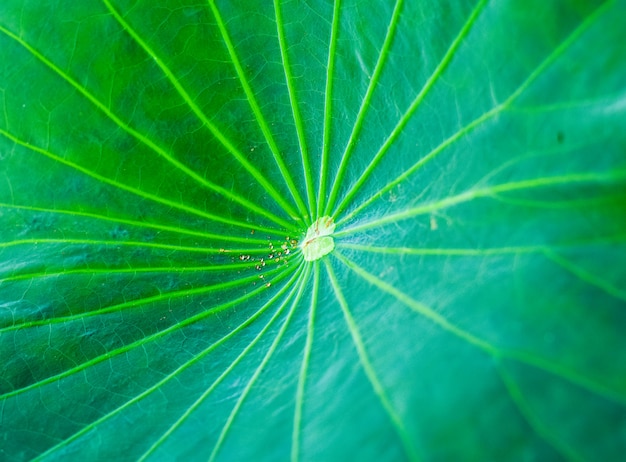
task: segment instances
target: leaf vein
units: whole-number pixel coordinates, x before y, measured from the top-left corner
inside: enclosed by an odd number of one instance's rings
[[[346,194],[344,198],[333,212],[333,216],[335,216],[344,209],[347,204],[370,176],[388,150],[398,137],[411,118],[420,106],[421,103],[452,60],[463,41],[480,15],[488,0],[480,0],[477,4],[439,63],[420,91],[398,123],[387,138],[368,166],[359,177],[359,178]]]
[[[299,193],[287,166],[282,156],[269,126],[263,114],[248,80],[242,67],[221,15],[214,0],[208,0],[210,7],[215,18],[222,37],[230,56],[238,77],[257,122],[272,152],[275,161],[299,210],[303,217],[308,216],[305,205]]]
[[[208,118],[197,104],[196,104],[180,82],[166,64],[156,54],[113,6],[109,0],[102,0],[107,8],[115,19],[124,29],[149,56],[153,58],[155,62],[185,102],[200,121],[253,178],[262,186],[275,201],[280,206],[294,219],[298,219],[298,215],[292,207],[280,194],[257,168],[250,162],[246,158],[236,147]]]
[[[278,39],[288,92],[292,114],[294,120],[300,151],[309,207],[310,211],[316,210],[315,195],[313,188],[313,184],[308,148],[306,143],[305,134],[304,123],[300,113],[299,106],[296,96],[296,92],[288,56],[288,45],[286,40],[280,4],[280,0],[274,0],[274,8]],[[306,224],[308,227],[313,221],[310,214],[305,214]]]
[[[133,128],[119,117],[107,106],[98,99],[69,75],[24,40],[0,25],[0,31],[20,44],[41,62],[58,75],[82,95],[119,127],[138,141],[148,147],[176,168],[203,186],[213,191],[278,224],[288,227],[289,225],[287,221],[270,213],[265,209],[242,197],[204,178],[168,153],[149,138]]]
[[[269,329],[282,313],[294,294],[293,289],[284,301],[280,305],[270,320],[248,345],[226,369],[222,373],[194,402],[170,427],[166,432],[162,434],[144,454],[138,460],[143,461],[154,452],[163,441],[172,434],[175,430],[181,426],[184,422],[204,401],[249,352]],[[300,273],[303,267],[300,267],[298,271],[294,276],[295,279]]]
[[[336,297],[342,310],[347,325],[355,347],[357,351],[361,365],[373,389],[383,408],[387,414],[399,437],[406,453],[410,460],[416,461],[420,460],[415,447],[408,434],[400,417],[391,402],[370,361],[361,335],[354,319],[350,312],[347,302],[344,297],[335,274],[327,258],[324,263]]]
[[[82,429],[56,445],[50,448],[38,457],[39,461],[57,450],[67,446],[72,442],[96,428],[106,421],[118,415],[124,410],[143,399],[176,377],[182,372],[197,363],[218,347],[233,337],[264,313],[292,285],[296,275],[289,281],[266,303],[252,315],[229,333],[192,358],[181,365],[162,379],[125,403],[82,428]],[[115,350],[88,363],[82,365],[68,372],[63,377],[77,372],[97,363],[126,352],[133,348],[143,345],[148,341],[179,329],[200,319],[199,317],[187,320],[182,323],[172,326],[166,330],[140,340],[120,349]],[[222,310],[241,303],[264,290],[259,288],[249,294],[215,307],[214,309]],[[204,312],[203,316],[208,316],[211,312]],[[57,376],[54,380],[60,380],[61,376]]]
[[[262,360],[239,397],[220,433],[217,441],[210,455],[209,462],[213,462],[218,453],[235,418],[241,408],[251,389],[275,351],[280,341],[284,335],[303,293],[304,288],[308,280],[310,273],[310,265],[305,265],[304,274],[303,278],[298,281],[299,287],[292,303],[292,306],[285,318],[283,323],[277,334]]]

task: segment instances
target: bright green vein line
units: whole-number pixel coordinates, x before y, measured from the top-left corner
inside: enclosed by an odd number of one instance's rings
[[[403,173],[382,188],[377,188],[377,192],[371,196],[340,220],[335,220],[339,226],[373,203],[383,195],[405,180],[428,162],[436,157],[446,148],[454,142],[484,123],[510,107],[517,97],[526,89],[559,57],[583,34],[606,9],[612,2],[607,2],[599,8],[572,32],[529,76],[505,101],[486,112],[468,124],[446,139],[438,146]],[[336,216],[347,203],[347,196],[332,216]]]
[[[535,200],[518,199],[501,196],[493,196],[493,199],[506,204],[528,207],[548,209],[577,209],[601,207],[608,204],[614,204],[624,200],[624,192],[612,195],[604,195],[600,197],[592,197],[583,199],[539,201]]]
[[[248,237],[227,236],[223,235],[191,230],[174,226],[170,226],[147,222],[125,219],[117,217],[110,217],[93,213],[78,211],[58,209],[52,209],[40,207],[4,203],[0,203],[0,208],[22,210],[55,214],[68,215],[74,217],[81,217],[94,219],[144,228],[153,229],[198,237],[202,238],[226,241],[230,243],[261,244],[267,245],[268,241],[263,239]],[[271,233],[276,233],[276,230],[269,228],[264,228],[254,227],[255,230]]]
[[[298,214],[292,207],[253,164],[249,162],[243,154],[237,149],[233,143],[224,136],[212,122],[208,119],[200,108],[193,100],[173,73],[167,66],[138,34],[122,16],[111,4],[109,0],[102,0],[113,16],[126,31],[147,54],[152,58],[175,88],[184,101],[213,135],[227,150],[269,194],[293,219],[299,220]]]
[[[429,307],[418,302],[381,279],[369,273],[337,252],[332,254],[362,278],[395,298],[404,305],[438,325],[443,329],[474,346],[495,358],[509,358],[543,370],[558,377],[565,379],[592,392],[626,406],[626,396],[572,370],[532,354],[520,351],[502,349],[456,326]]]
[[[162,293],[154,296],[141,298],[95,310],[80,313],[73,315],[27,322],[17,324],[0,329],[0,334],[7,331],[19,330],[32,327],[47,326],[80,320],[89,317],[110,313],[118,312],[127,309],[136,308],[140,306],[162,301],[168,301],[179,298],[204,294],[246,285],[259,281],[259,275],[255,273],[254,275],[232,281],[219,283],[208,286]],[[279,267],[270,270],[264,273],[265,281],[269,280],[269,276],[282,272],[283,268]]]
[[[74,169],[99,181],[144,198],[177,209],[214,221],[231,225],[245,228],[249,230],[251,227],[250,223],[242,222],[235,220],[228,219],[196,209],[174,201],[172,201],[113,180],[103,176],[77,164],[37,146],[32,145],[20,139],[8,132],[0,128],[0,134],[11,140],[17,144],[47,157],[55,161]],[[293,224],[286,229],[295,230]],[[276,233],[276,230],[271,231]]]
[[[546,257],[547,257],[583,281],[595,286],[601,289],[608,294],[623,301],[626,301],[626,293],[607,281],[601,278],[589,271],[577,265],[560,255],[554,252],[553,249],[547,249],[545,253]]]
[[[196,400],[170,427],[166,432],[161,435],[143,455],[139,458],[138,462],[144,461],[172,434],[182,425],[185,421],[204,401],[228,375],[245,357],[278,318],[294,295],[293,289],[284,300],[280,304],[273,316],[263,328],[238,356],[222,373]],[[301,265],[295,277],[299,276],[302,270]]]
[[[286,41],[281,9],[279,0],[274,0],[274,6],[278,37],[281,55],[289,96],[299,144],[309,206],[311,213],[316,209],[315,197],[308,150],[305,137],[304,123],[300,113],[299,106],[296,96],[288,55],[288,45]],[[312,218],[309,214],[305,215],[307,226],[311,224]]]
[[[489,187],[471,190],[432,203],[428,203],[386,216],[382,218],[354,226],[350,228],[335,233],[336,238],[361,231],[378,227],[442,209],[466,202],[500,193],[561,185],[601,182],[607,183],[626,180],[626,170],[617,170],[609,173],[589,173],[585,172],[568,174],[559,176],[544,177],[501,184]]]
[[[122,405],[109,412],[51,448],[34,460],[43,460],[56,451],[63,448],[108,420],[119,415],[123,411],[146,397],[190,367],[196,364],[210,353],[244,329],[265,312],[272,304],[276,302],[293,283],[298,272],[275,295],[256,312],[229,333],[183,364],[159,381]],[[112,351],[91,360],[61,374],[37,383],[29,387],[1,396],[0,399],[5,399],[9,397],[26,391],[61,379],[77,373],[87,368],[146,344],[151,341],[157,340],[211,315],[242,303],[260,294],[263,289],[259,288],[243,296],[220,305],[183,321],[166,329],[139,340],[121,348]]]
[[[332,255],[334,255],[345,265],[365,280],[376,286],[385,292],[397,299],[405,305],[441,327],[445,330],[494,356],[499,355],[499,350],[489,343],[463,330],[452,324],[445,318],[429,307],[416,301],[396,288],[364,270],[355,263],[349,260],[337,252]]]
[[[340,10],[341,0],[335,0],[334,3],[333,15],[328,55],[325,93],[324,114],[323,129],[322,152],[320,166],[320,176],[317,206],[317,218],[321,217],[325,204],[326,188],[329,152],[331,139],[332,98],[334,71],[334,66],[336,51],[336,47],[340,17]]]
[[[351,314],[347,303],[341,290],[339,282],[328,260],[324,259],[325,266],[336,296],[342,310],[360,360],[362,367],[383,407],[388,415],[401,440],[407,455],[410,460],[416,461],[420,460],[413,443],[407,432],[401,419],[391,403],[370,361],[362,338],[355,321]]]
[[[359,179],[350,189],[344,198],[333,213],[335,217],[341,212],[363,185],[380,162],[383,157],[401,133],[428,93],[438,79],[443,73],[455,55],[456,52],[476,21],[488,1],[482,0],[477,4],[459,33],[443,57],[416,97],[391,133],[385,141]]]
[[[567,460],[575,462],[581,462],[585,460],[574,451],[567,445],[555,437],[550,427],[542,423],[539,418],[535,416],[523,395],[519,387],[511,376],[505,370],[503,365],[498,362],[497,369],[502,380],[513,402],[517,407],[520,413],[534,431],[549,444]]]
[[[396,186],[400,184],[429,161],[433,159],[443,151],[447,147],[471,131],[475,128],[502,111],[504,107],[500,105],[484,114],[473,121],[445,140],[443,142],[406,171],[383,187],[377,189],[376,193],[371,196],[349,213],[344,216],[337,222],[337,226],[341,226],[342,223],[346,222],[361,212],[362,210],[370,205]]]
[[[307,217],[308,215],[305,204],[299,194],[297,188],[281,155],[268,123],[265,119],[243,69],[240,62],[223,20],[214,0],[208,0],[209,5],[215,18],[223,40],[226,46],[236,71],[239,80],[243,88],[250,106],[272,152],[275,161],[302,216]]]
[[[10,241],[8,242],[0,242],[0,248],[6,248],[23,245],[32,245],[30,246],[56,244],[77,245],[108,246],[121,248],[125,247],[152,248],[175,251],[194,252],[208,254],[222,254],[227,255],[231,254],[248,253],[265,254],[269,251],[265,248],[239,249],[226,251],[221,249],[212,248],[163,244],[139,241],[96,240],[82,239],[44,238],[41,239],[35,238]]]
[[[399,255],[413,255],[454,256],[479,256],[481,257],[493,255],[519,254],[530,253],[544,253],[548,248],[547,246],[527,246],[513,247],[491,248],[480,248],[476,249],[466,248],[419,248],[397,247],[384,247],[337,242],[337,248],[341,248],[376,253]]]
[[[512,359],[547,372],[555,376],[568,381],[597,395],[626,407],[626,395],[616,390],[612,389],[569,368],[526,352],[510,350],[500,350],[498,355],[502,358]]]
[[[610,0],[605,2],[592,13],[553,51],[530,75],[507,99],[503,105],[510,106],[514,100],[518,97],[551,65],[560,57],[561,57],[568,48],[590,27],[595,23],[597,19],[609,9],[616,1]]]
[[[300,436],[302,424],[302,414],[303,410],[306,381],[313,343],[314,328],[315,322],[315,314],[318,298],[320,265],[318,260],[314,264],[314,274],[307,330],[307,336],[299,377],[295,401],[294,422],[292,437],[291,462],[297,462],[299,458],[300,448]]]
[[[542,245],[483,248],[421,248],[399,247],[386,247],[339,242],[337,242],[335,247],[359,251],[392,255],[441,256],[476,256],[485,257],[495,255],[514,255],[536,253],[543,254],[547,257],[555,260],[560,257],[556,256],[553,250],[591,245],[611,244],[626,241],[626,234],[617,234],[619,235],[604,236],[600,239],[586,240],[575,240],[548,246]],[[626,299],[626,295],[622,294],[619,290],[604,281],[599,280],[589,273],[574,265],[570,268],[566,268],[589,283],[599,286],[612,295]],[[592,276],[589,280],[583,278],[583,272],[588,276]],[[565,264],[565,258],[560,262]],[[576,274],[576,269],[581,272]]]
[[[101,275],[132,274],[130,275],[149,273],[189,273],[193,272],[232,271],[251,268],[255,266],[256,262],[251,263],[231,263],[218,265],[202,266],[191,266],[151,267],[129,268],[86,268],[67,270],[21,274],[4,278],[0,278],[0,283],[23,280],[31,280],[37,278],[55,278],[76,275]]]
[[[374,89],[376,88],[392,43],[396,26],[399,21],[399,15],[402,9],[403,4],[403,0],[396,0],[396,2],[383,44],[377,60],[373,74],[371,78],[364,98],[359,109],[354,126],[341,159],[337,173],[331,187],[328,203],[326,205],[324,215],[329,215],[335,203],[339,189],[344,177],[349,158],[351,154],[362,127],[366,111],[369,107]]]
[[[285,333],[303,293],[303,290],[308,281],[311,265],[307,264],[304,271],[304,275],[299,282],[299,287],[291,308],[284,321],[280,329],[259,365],[245,387],[230,414],[221,432],[209,458],[209,462],[214,461],[225,439],[228,432],[232,426],[233,422],[254,384],[262,372],[272,356]]]
[[[280,225],[289,228],[290,223],[270,213],[265,209],[226,189],[207,180],[169,154],[149,138],[131,127],[115,114],[110,109],[65,72],[48,59],[42,54],[21,38],[10,31],[0,26],[0,31],[13,39],[25,48],[40,61],[62,78],[94,105],[123,130],[148,147],[165,159],[171,164],[199,183],[225,197],[238,203],[252,211],[271,220]]]

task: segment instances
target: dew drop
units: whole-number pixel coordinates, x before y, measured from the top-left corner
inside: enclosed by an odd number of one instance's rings
[[[336,226],[331,216],[325,216],[318,219],[308,228],[304,239],[301,245],[301,247],[305,261],[314,261],[326,255],[334,250],[335,245],[332,236]]]

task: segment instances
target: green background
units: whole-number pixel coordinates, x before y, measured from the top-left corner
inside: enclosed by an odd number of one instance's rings
[[[621,461],[626,451],[626,153],[626,1],[445,1],[200,0],[2,0],[0,7],[0,460],[146,460],[485,461]],[[315,262],[305,262],[298,246],[310,223],[326,214],[335,218],[335,251]]]

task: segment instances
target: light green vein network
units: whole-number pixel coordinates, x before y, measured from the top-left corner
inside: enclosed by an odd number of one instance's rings
[[[337,39],[341,9],[341,0],[335,0],[332,19],[331,34],[329,42],[327,65],[326,82],[324,96],[324,113],[322,143],[322,149],[320,165],[320,172],[316,219],[321,217],[325,202],[326,192],[327,172],[329,168],[329,159],[331,143],[331,128],[333,89],[334,67]]]
[[[541,254],[577,277],[582,281],[599,288],[608,294],[620,300],[626,301],[626,293],[607,280],[578,265],[559,254],[568,250],[576,249],[583,245],[603,244],[607,245],[625,241],[626,234],[619,235],[609,236],[599,240],[580,240],[557,245],[548,246],[544,245],[484,248],[422,248],[400,247],[383,247],[340,242],[336,247],[340,248],[375,253],[402,256],[466,256],[483,257],[506,255]]]
[[[433,72],[398,123],[362,174],[358,176],[357,182],[352,186],[343,199],[336,208],[332,215],[334,217],[345,208],[372,173],[388,150],[398,137],[413,115],[417,111],[425,97],[445,70],[453,58],[456,52],[478,18],[488,1],[486,0],[481,0],[472,12],[447,51]],[[335,183],[335,188],[339,187],[339,183]]]
[[[377,188],[377,192],[364,201],[338,221],[338,226],[348,221],[377,200],[385,193],[389,191],[412,175],[428,162],[433,159],[447,147],[488,120],[505,110],[544,72],[602,16],[614,2],[607,1],[582,22],[553,52],[549,54],[517,89],[502,103],[483,114],[449,137],[402,174],[381,188]],[[456,42],[466,35],[486,2],[481,1],[470,17],[457,38],[436,70],[404,116],[383,145],[372,162],[333,212],[333,217],[337,217],[338,213],[345,208],[350,200],[365,183],[370,174],[386,153],[388,149],[416,110],[435,80],[452,58],[460,42]]]
[[[112,5],[109,0],[103,0],[104,4],[114,17],[126,31],[149,56],[153,58],[162,71],[178,92],[185,102],[203,124],[227,150],[249,173],[291,217],[293,219],[297,221],[301,220],[300,215],[293,208],[280,194],[263,174],[252,164],[248,161],[242,153],[237,150],[234,144],[223,135],[215,125],[208,118],[190,96],[177,78],[169,68],[137,33],[118,11]]]
[[[171,244],[166,244],[140,241],[120,240],[106,240],[63,238],[30,238],[4,242],[0,242],[0,248],[7,248],[16,246],[29,245],[33,246],[50,244],[81,245],[104,246],[123,248],[131,247],[179,251],[218,255],[225,254],[225,249],[212,247],[187,246]],[[237,253],[256,254],[263,254],[267,253],[267,249],[256,247],[250,248],[235,249]]]
[[[41,278],[59,278],[77,275],[106,275],[127,274],[132,275],[145,274],[174,273],[178,274],[182,273],[223,272],[228,272],[239,271],[243,269],[250,269],[256,266],[257,262],[249,263],[233,263],[226,265],[221,264],[219,265],[194,266],[190,265],[180,266],[143,267],[123,268],[97,268],[93,267],[87,268],[56,271],[45,271],[26,273],[10,276],[0,278],[0,283],[24,280],[33,280]]]
[[[362,278],[396,299],[404,305],[432,322],[451,334],[484,352],[495,359],[507,358],[516,360],[522,363],[538,368],[588,390],[593,393],[620,404],[626,408],[626,395],[564,366],[523,351],[509,350],[501,348],[464,330],[449,322],[446,318],[429,307],[413,299],[406,294],[372,274],[366,271],[357,264],[336,252],[332,254],[347,267]]]
[[[283,337],[295,312],[303,293],[304,289],[308,282],[311,268],[311,264],[306,264],[304,269],[303,275],[298,282],[299,287],[293,300],[292,305],[273,341],[262,360],[239,397],[220,433],[217,441],[210,455],[209,462],[213,462],[219,452],[236,416],[243,404],[251,389],[275,351]]]
[[[566,255],[567,246],[525,246],[481,249],[380,247],[342,242],[340,238],[351,237],[435,211],[481,199],[507,201],[505,193],[561,185],[613,185],[626,180],[625,169],[604,173],[577,172],[492,185],[477,185],[467,191],[429,203],[420,203],[380,218],[376,218],[348,227],[344,226],[378,201],[382,194],[404,181],[458,140],[497,115],[513,108],[514,101],[595,22],[613,2],[607,2],[588,17],[551,53],[503,103],[494,107],[452,135],[395,179],[391,180],[362,203],[354,204],[354,198],[367,182],[433,86],[443,73],[488,1],[480,0],[433,72],[374,156],[373,161],[343,198],[339,198],[339,188],[348,171],[348,163],[395,34],[403,0],[396,1],[372,78],[360,106],[334,180],[330,184],[327,170],[330,155],[333,65],[341,5],[338,0],[334,4],[327,67],[319,190],[315,192],[304,134],[304,124],[296,97],[296,79],[291,75],[280,0],[273,0],[278,40],[300,152],[307,196],[305,204],[281,155],[273,135],[242,67],[224,22],[214,0],[206,0],[216,19],[223,40],[251,108],[296,206],[287,201],[234,146],[193,100],[171,69],[154,53],[109,0],[102,0],[117,21],[157,64],[198,118],[288,214],[292,221],[276,216],[238,195],[211,183],[181,163],[152,141],[125,123],[42,55],[37,57],[102,110],[119,126],[201,184],[292,232],[301,231],[301,222],[309,224],[313,214],[331,213],[338,223],[336,250],[320,262],[307,263],[298,252],[289,267],[276,267],[263,274],[272,278],[274,293],[270,299],[222,338],[142,392],[50,448],[34,460],[45,460],[87,437],[101,425],[134,406],[188,369],[204,360],[219,346],[234,338],[270,309],[276,309],[271,319],[243,349],[239,355],[179,416],[144,452],[140,460],[158,458],[162,445],[184,425],[278,322],[283,321],[269,348],[240,391],[213,447],[208,448],[206,456],[212,461],[217,457],[249,393],[280,343],[296,310],[308,308],[308,321],[296,392],[290,457],[295,462],[302,456],[300,446],[303,430],[303,411],[315,326],[316,311],[327,307],[319,305],[319,280],[322,263],[358,355],[360,364],[378,400],[411,460],[421,460],[420,453],[404,427],[402,412],[396,410],[368,356],[367,343],[344,295],[345,283],[337,278],[330,261],[337,262],[380,291],[392,297],[406,308],[494,359],[504,389],[526,423],[565,459],[576,461],[584,459],[534,414],[520,387],[506,369],[505,361],[515,361],[544,371],[626,407],[626,397],[622,392],[570,368],[524,351],[507,350],[455,325],[445,317],[344,256],[343,249],[365,254],[402,255],[409,258],[441,255],[485,257],[493,255],[538,254],[585,282],[621,300],[626,300],[626,292],[591,272]],[[232,308],[253,306],[252,300],[268,289],[250,287],[250,292],[241,297],[218,305],[126,346],[112,350],[54,376],[1,396],[1,401],[52,384],[168,335],[207,317]],[[249,287],[255,276],[237,276],[232,280],[219,284],[170,292],[114,305],[90,312],[21,324],[0,329],[0,334],[11,330],[33,328],[69,322],[81,322],[85,318],[185,297],[209,294],[238,287]],[[0,134],[17,144],[63,164],[102,182],[153,201],[217,222],[250,229],[250,223],[217,216],[111,180],[15,136],[6,126]],[[267,244],[267,240],[228,236],[124,218],[110,218],[93,213],[41,208],[15,204],[0,204],[0,208],[62,214],[178,233],[196,237],[241,244]],[[44,271],[5,277],[0,283],[38,278],[93,274],[168,272],[176,274],[199,271],[231,273],[251,266],[243,263],[201,266],[187,265],[167,267],[141,267],[122,269],[76,269],[63,272]],[[124,241],[69,239],[22,239],[0,243],[0,248],[28,245],[74,245],[117,246],[123,251],[141,247],[192,253],[221,254],[222,248]],[[34,55],[34,49],[0,25],[0,31],[18,41]],[[232,251],[254,254],[267,253],[266,248],[232,249]],[[259,231],[280,235],[280,230],[254,226]],[[309,306],[303,306],[307,287],[311,288]],[[327,184],[330,198],[325,202]],[[349,214],[343,212],[354,205]]]
[[[28,386],[2,395],[0,399],[4,399],[25,393],[29,391],[60,380],[73,375],[87,368],[146,344],[152,341],[163,337],[170,333],[199,321],[207,317],[218,313],[229,308],[234,307],[262,293],[266,288],[260,287],[245,295],[217,306],[198,314],[156,333],[143,338],[125,346],[110,351],[58,374],[36,382]],[[296,280],[299,272],[294,270],[288,273],[283,273],[279,279],[283,279],[294,272],[293,277],[283,286],[271,300],[274,300],[281,294]],[[210,288],[205,288],[205,293],[211,292]],[[269,303],[263,307],[269,306]],[[255,315],[254,319],[259,316]]]
[[[258,214],[267,218],[282,226],[289,227],[289,222],[270,213],[265,209],[226,189],[207,180],[168,153],[148,137],[134,129],[115,114],[103,103],[90,93],[74,79],[23,39],[0,25],[0,31],[21,45],[46,66],[58,75],[108,117],[112,121],[123,130],[132,136],[138,141],[151,149],[157,154],[165,159],[177,169],[183,172],[198,183],[239,204]]]
[[[496,362],[497,370],[512,401],[528,424],[533,430],[537,434],[556,450],[565,459],[572,462],[582,462],[586,460],[568,445],[553,434],[553,429],[542,422],[533,412],[525,399],[522,391],[513,378],[508,373],[500,362]]]
[[[149,200],[205,218],[209,220],[227,224],[247,229],[251,228],[250,223],[229,219],[213,214],[158,196],[105,177],[86,168],[62,157],[18,138],[5,130],[0,128],[0,134],[17,144],[32,151],[43,155],[59,163],[67,166],[99,181],[103,183],[131,193]],[[293,231],[297,229],[294,224],[286,222],[287,228]],[[271,233],[277,230],[269,229]],[[258,226],[257,229],[262,229]]]
[[[311,297],[307,327],[307,334],[305,347],[303,353],[302,362],[299,375],[298,384],[295,401],[294,422],[292,437],[291,456],[291,462],[298,462],[300,454],[300,441],[302,429],[302,417],[307,376],[313,344],[313,340],[315,325],[315,318],[319,292],[320,262],[318,261],[313,264],[313,282],[311,292]]]
[[[298,278],[299,272],[295,271],[292,277],[272,296],[270,300],[261,306],[257,311],[226,335],[195,356],[192,360],[185,362],[158,382],[120,406],[86,426],[70,437],[54,446],[39,456],[34,460],[44,460],[51,455],[92,431],[108,420],[119,415],[123,411],[145,398],[176,377],[185,370],[198,363],[218,347],[234,337],[256,320],[271,307],[275,305],[287,290],[291,288]],[[90,366],[131,350],[159,337],[161,337],[200,320],[214,311],[208,311],[190,318],[167,329],[135,342],[129,345],[110,352],[61,375],[45,382],[49,383],[59,379],[66,375],[70,375]],[[213,309],[218,311],[237,306],[263,291],[261,287],[250,293],[217,306]],[[41,387],[41,383],[36,385]]]
[[[39,212],[85,218],[95,219],[111,223],[128,225],[134,227],[153,229],[181,234],[213,240],[219,240],[231,243],[260,244],[267,244],[267,240],[252,237],[226,236],[223,234],[211,233],[203,231],[199,231],[183,228],[179,226],[170,226],[157,223],[147,222],[119,217],[102,215],[101,214],[79,211],[51,208],[5,203],[0,203],[0,209],[19,210],[34,212]],[[256,229],[264,232],[275,233],[274,229],[261,227]]]
[[[297,188],[281,155],[268,123],[265,119],[243,69],[237,56],[234,46],[226,29],[226,26],[214,1],[208,0],[208,3],[215,18],[216,18],[217,24],[234,66],[239,80],[244,90],[259,126],[262,131],[271,150],[282,176],[285,181],[302,217],[307,217],[308,215],[305,204],[299,194]]]
[[[289,46],[286,40],[284,28],[285,26],[281,9],[280,0],[274,0],[274,11],[277,29],[278,39],[281,56],[288,92],[292,114],[294,120],[301,157],[303,172],[307,194],[308,204],[310,213],[306,215],[307,220],[305,225],[309,226],[313,220],[311,215],[317,207],[310,162],[309,157],[310,156],[305,138],[305,133],[304,122],[299,109],[299,103],[296,98],[296,91],[293,77],[291,71],[288,50]]]
[[[338,302],[343,312],[347,326],[352,337],[354,345],[358,353],[359,359],[363,369],[374,390],[381,405],[387,414],[401,441],[408,458],[413,461],[419,461],[420,458],[412,440],[405,429],[404,424],[400,416],[392,404],[372,365],[368,355],[361,335],[342,292],[341,287],[331,266],[327,258],[324,262],[328,276],[330,280]]]
[[[159,446],[183,424],[189,417],[207,398],[215,389],[246,356],[280,316],[284,310],[296,293],[296,290],[291,290],[286,299],[281,302],[273,316],[263,328],[221,375],[202,393],[169,428],[169,429],[158,438],[139,459],[139,461],[144,461],[153,453],[158,450]],[[298,270],[297,277],[303,269],[301,265]],[[297,283],[302,285],[302,279]]]
[[[337,172],[331,185],[328,202],[325,204],[324,213],[319,215],[331,215],[331,211],[335,204],[340,186],[344,179],[349,159],[363,124],[366,112],[369,107],[373,93],[376,88],[393,40],[396,27],[403,4],[403,0],[396,0],[396,2],[376,64],[365,95],[359,108],[356,120],[341,158]]]
[[[350,235],[355,233],[408,219],[421,215],[478,199],[485,198],[505,192],[519,191],[536,189],[559,185],[572,185],[590,183],[616,183],[626,179],[626,170],[616,170],[608,173],[597,173],[579,172],[556,176],[543,177],[500,184],[480,189],[470,190],[435,202],[423,204],[364,223],[350,227],[335,233],[337,237]],[[339,221],[338,226],[346,219],[345,218]]]

